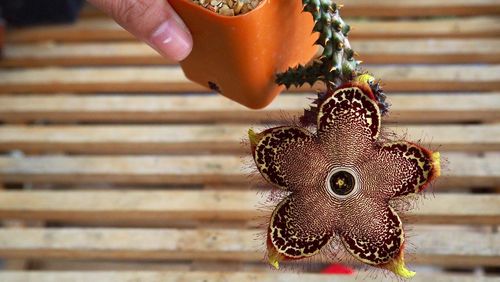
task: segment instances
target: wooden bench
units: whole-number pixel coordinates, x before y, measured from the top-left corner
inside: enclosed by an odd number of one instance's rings
[[[301,113],[314,91],[309,86],[281,94],[268,108],[259,111],[249,110],[188,81],[176,64],[160,57],[94,8],[86,7],[81,20],[73,25],[48,26],[11,30],[6,35],[5,57],[0,63],[0,258],[3,262],[0,281],[331,281],[331,275],[317,274],[329,263],[322,258],[296,263],[303,273],[271,270],[264,262],[263,224],[270,211],[264,203],[269,193],[253,171],[247,148],[240,143],[249,127],[260,128],[286,121]],[[381,1],[347,0],[343,12],[352,27],[352,44],[368,69],[384,81],[393,108],[385,121],[386,129],[439,150],[443,156],[443,175],[405,219],[409,231],[408,262],[419,273],[413,281],[498,281],[500,277],[500,100],[500,0],[387,0]],[[363,269],[356,261],[346,260],[346,264],[358,270],[355,275],[335,277],[335,281],[386,280],[384,272]]]

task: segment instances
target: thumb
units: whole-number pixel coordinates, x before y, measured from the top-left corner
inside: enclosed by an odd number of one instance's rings
[[[87,0],[92,4],[99,8],[112,17],[120,25],[139,39],[148,44],[165,57],[178,61],[182,60],[189,55],[192,48],[192,38],[187,28],[180,18],[166,0]]]

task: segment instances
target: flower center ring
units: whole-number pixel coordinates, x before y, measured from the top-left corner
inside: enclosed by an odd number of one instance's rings
[[[331,170],[326,179],[326,185],[328,193],[332,196],[338,198],[346,198],[356,193],[359,189],[359,177],[357,173],[353,169],[346,167],[339,167]]]

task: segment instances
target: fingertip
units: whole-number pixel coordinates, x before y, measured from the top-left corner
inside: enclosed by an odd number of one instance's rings
[[[191,52],[193,43],[191,35],[186,29],[179,25],[178,21],[175,20],[174,17],[170,17],[156,28],[152,34],[149,41],[150,45],[161,54],[166,57],[173,60],[180,61],[186,58]]]

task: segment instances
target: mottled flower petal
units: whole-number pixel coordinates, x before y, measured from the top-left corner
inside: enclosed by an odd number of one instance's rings
[[[373,143],[378,138],[381,119],[380,111],[367,84],[356,83],[348,85],[338,89],[328,98],[321,104],[318,116],[318,135],[321,142],[331,152],[335,152],[335,157],[339,160],[333,160],[341,165],[350,162],[357,161]]]
[[[299,221],[302,212],[307,212],[300,209],[295,205],[293,196],[289,196],[280,202],[274,211],[272,215],[268,231],[268,250],[270,263],[274,265],[280,260],[295,259],[300,259],[312,256],[316,254],[329,242],[333,235],[333,231],[326,226],[316,225],[317,229],[313,224],[305,225],[307,223]]]
[[[288,183],[285,170],[283,168],[283,158],[289,154],[299,157],[298,151],[307,151],[303,147],[312,140],[312,135],[306,130],[298,127],[285,126],[269,129],[257,134],[249,129],[249,135],[252,147],[253,155],[256,165],[258,169],[265,179],[280,188],[287,189]]]
[[[378,197],[388,199],[407,195],[420,192],[426,187],[428,183],[440,175],[440,168],[439,153],[433,153],[418,145],[408,142],[400,141],[387,144],[381,147],[373,161],[366,164],[365,171],[369,172],[376,180],[377,186],[366,191],[373,196],[377,195]]]
[[[347,212],[345,221],[342,226],[340,233],[342,241],[346,249],[356,258],[364,263],[376,266],[382,266],[397,258],[404,244],[404,233],[401,220],[395,211],[389,206],[366,199],[350,206]]]
[[[415,273],[406,269],[404,261],[405,236],[401,220],[390,204],[393,198],[420,192],[440,173],[439,153],[434,153],[410,142],[401,141],[389,143],[383,138],[379,138],[381,116],[379,107],[368,83],[368,76],[364,76],[332,92],[321,94],[302,119],[311,121],[314,116],[317,122],[317,131],[311,134],[306,128],[287,126],[270,129],[258,134],[250,130],[249,135],[255,161],[260,172],[269,182],[287,190],[288,196],[278,204],[272,215],[268,230],[267,242],[269,261],[275,268],[279,268],[279,261],[307,258],[317,254],[334,236],[338,236],[349,253],[364,263],[389,270],[404,278],[411,278]]]

